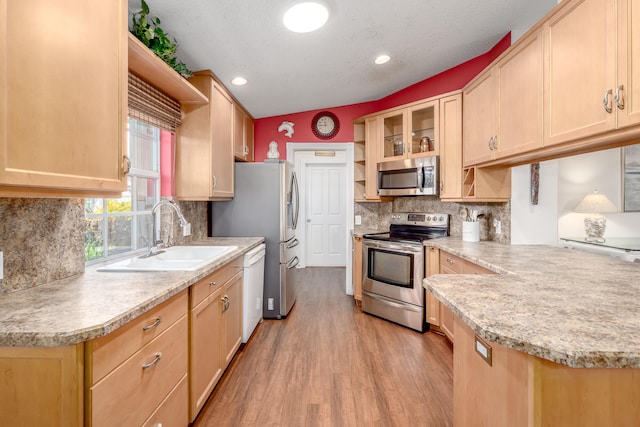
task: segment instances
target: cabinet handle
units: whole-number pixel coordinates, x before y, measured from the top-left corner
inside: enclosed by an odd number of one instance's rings
[[[123,175],[128,175],[131,169],[131,162],[130,158],[126,155],[123,155]]]
[[[161,322],[162,321],[161,316],[158,316],[154,322],[152,324],[144,326],[142,329],[145,331],[152,329],[158,326]]]
[[[454,262],[452,259],[448,258],[446,258],[447,263],[451,264],[455,263]]]
[[[214,189],[215,189],[217,185],[217,181],[216,176],[212,176],[212,185]]]
[[[216,284],[216,282],[215,281],[211,281],[210,284],[210,286],[215,286]]]
[[[148,369],[157,364],[160,360],[162,356],[162,354],[161,352],[157,352],[155,355],[154,360],[147,364],[144,364],[141,368],[145,370]]]
[[[616,92],[614,98],[616,105],[619,110],[623,110],[624,108],[624,87],[623,85],[619,85],[616,90]]]
[[[604,110],[608,113],[612,113],[612,109],[610,101],[610,97],[612,94],[612,89],[608,89],[605,93],[603,99],[603,106]]]
[[[496,150],[498,149],[497,140],[498,142],[498,137],[496,134],[493,138],[493,148],[491,149]]]

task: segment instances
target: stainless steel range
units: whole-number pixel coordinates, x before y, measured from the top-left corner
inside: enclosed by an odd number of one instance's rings
[[[394,213],[391,217],[390,231],[386,233],[364,234],[363,239],[363,262],[362,307],[363,311],[422,332],[428,330],[428,325],[425,321],[425,295],[422,281],[425,276],[423,240],[449,236],[449,214],[433,213]]]

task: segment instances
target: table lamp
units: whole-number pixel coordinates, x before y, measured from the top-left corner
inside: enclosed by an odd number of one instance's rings
[[[585,217],[584,221],[586,234],[585,241],[590,242],[604,243],[605,239],[603,235],[606,228],[606,218],[600,214],[605,213],[618,212],[616,207],[605,195],[601,194],[595,189],[594,192],[585,196],[583,200],[578,205],[574,210],[576,212],[594,214]]]

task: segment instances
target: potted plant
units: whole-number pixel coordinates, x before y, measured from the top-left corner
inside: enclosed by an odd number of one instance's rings
[[[159,18],[149,16],[149,7],[145,1],[141,0],[141,10],[133,13],[131,33],[160,58],[182,76],[186,78],[191,77],[192,73],[183,62],[179,61],[176,57],[177,43],[175,39],[171,40],[168,35],[160,26],[161,22]]]

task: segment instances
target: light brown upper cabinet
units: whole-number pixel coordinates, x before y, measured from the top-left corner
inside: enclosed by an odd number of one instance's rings
[[[438,122],[439,106],[438,99],[412,105],[405,108],[393,110],[380,115],[382,131],[378,157],[380,161],[387,161],[428,156],[438,154],[439,123]]]
[[[126,188],[126,174],[128,167],[126,158],[127,82],[127,4],[124,0],[92,3],[89,8],[84,0],[33,0],[28,2],[0,0],[0,100],[0,196],[74,197],[91,195],[119,197]],[[97,43],[96,35],[107,35]]]
[[[183,105],[183,123],[178,129],[178,139],[176,157],[176,191],[178,199],[187,200],[228,200],[234,197],[234,181],[233,100],[222,85],[220,85],[210,71],[198,71],[188,80],[209,99],[209,103],[202,106]]]
[[[244,110],[241,106],[234,102],[234,107],[233,111],[234,117],[234,127],[233,131],[234,149],[234,156],[236,160],[245,161],[253,161],[254,124],[253,120]]]
[[[542,31],[538,30],[517,43],[503,58],[476,78],[464,91],[463,133],[464,137],[464,166],[475,165],[542,147],[543,139],[543,78],[544,74],[543,63],[543,44]]]
[[[631,0],[606,1],[596,0],[576,0],[569,3],[548,21],[545,28],[549,52],[547,102],[548,110],[548,144],[553,145],[640,123],[640,19],[640,7],[634,7]]]
[[[439,145],[440,159],[440,198],[444,200],[449,199],[461,199],[462,193],[462,93],[456,94],[440,99],[439,113],[440,129],[440,141]]]

